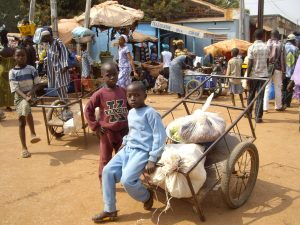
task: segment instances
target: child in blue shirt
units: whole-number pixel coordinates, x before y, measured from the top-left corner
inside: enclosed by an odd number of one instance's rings
[[[15,49],[14,58],[16,62],[16,66],[10,70],[9,75],[10,88],[15,97],[14,101],[19,119],[19,134],[22,146],[22,151],[21,155],[23,158],[27,158],[31,156],[31,153],[27,150],[25,131],[26,121],[30,129],[31,135],[31,143],[36,143],[40,141],[40,138],[36,135],[33,118],[31,111],[31,105],[32,97],[37,89],[39,85],[39,78],[36,69],[32,66],[26,64],[26,52],[24,48],[19,47]]]
[[[124,188],[129,195],[136,200],[144,203],[144,210],[150,210],[153,205],[153,193],[145,188],[140,179],[140,176],[145,169],[149,174],[154,172],[156,163],[161,154],[166,141],[166,133],[160,115],[152,108],[145,104],[145,100],[147,96],[145,88],[142,82],[134,82],[127,87],[127,99],[129,104],[132,108],[129,112],[128,117],[129,133],[123,139],[121,149],[104,168],[102,175],[102,182],[104,206],[103,212],[92,218],[95,223],[113,221],[117,219],[116,200],[116,183],[121,182]]]

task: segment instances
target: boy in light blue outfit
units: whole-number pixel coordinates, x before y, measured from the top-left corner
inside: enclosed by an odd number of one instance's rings
[[[153,195],[152,191],[146,189],[140,180],[140,176],[145,169],[150,174],[154,172],[156,163],[161,155],[166,141],[166,133],[159,113],[144,103],[147,96],[145,88],[142,82],[134,82],[127,87],[127,99],[129,104],[132,108],[129,112],[128,116],[129,134],[123,138],[123,143],[120,150],[104,168],[102,175],[102,183],[104,206],[103,212],[92,218],[95,223],[113,221],[117,219],[116,200],[116,183],[121,182],[124,188],[129,195],[136,200],[144,203],[144,210],[150,210],[153,205]]]

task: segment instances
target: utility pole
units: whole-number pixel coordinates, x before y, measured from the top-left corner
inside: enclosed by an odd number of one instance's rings
[[[258,29],[262,29],[263,28],[263,24],[264,10],[264,0],[258,0],[258,14],[257,25],[258,23],[257,27]]]
[[[90,20],[90,14],[91,4],[92,0],[86,0],[85,17],[84,22],[84,26],[85,28],[89,28]],[[76,40],[76,47],[77,55],[80,55],[81,53],[81,48],[79,40]],[[91,44],[89,41],[87,44],[87,51],[89,55],[91,52]]]
[[[50,0],[51,14],[51,22],[53,34],[53,37],[58,37],[58,26],[57,9],[57,0]]]
[[[35,10],[36,0],[31,0],[30,5],[29,17],[29,21],[33,21],[34,20]]]
[[[240,0],[240,14],[239,29],[239,38],[242,40],[246,39],[245,38],[245,23],[244,19],[245,13],[244,4],[244,0]]]
[[[90,14],[91,4],[92,0],[86,0],[85,16],[84,25],[85,28],[89,28],[90,18]]]

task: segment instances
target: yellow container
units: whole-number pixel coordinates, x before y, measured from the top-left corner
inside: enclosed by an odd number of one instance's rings
[[[36,27],[35,23],[31,22],[29,23],[31,24],[23,24],[19,23],[17,27],[18,27],[19,31],[22,36],[33,36],[35,32],[36,28]]]

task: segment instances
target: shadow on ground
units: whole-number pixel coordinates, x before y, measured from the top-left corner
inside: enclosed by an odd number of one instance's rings
[[[90,160],[98,163],[98,160],[93,159],[84,156],[93,155],[99,155],[99,142],[96,137],[91,135],[87,135],[87,144],[84,143],[84,136],[72,137],[64,137],[63,140],[56,140],[58,139],[52,141],[50,146],[43,151],[37,152],[33,152],[32,155],[46,155],[50,156],[50,166],[59,166],[64,164],[68,164],[78,160]]]
[[[289,207],[296,199],[300,198],[300,190],[295,190],[262,180],[257,180],[256,185],[251,197],[245,205],[237,209],[229,209],[222,199],[221,191],[211,191],[202,203],[202,205],[206,219],[206,224],[239,225],[252,224],[264,217],[273,215],[283,211]],[[154,224],[156,224],[159,217],[159,224],[170,225],[184,221],[188,221],[192,224],[201,224],[199,217],[193,210],[193,205],[183,200],[177,199],[172,199],[171,204],[172,208],[165,213],[159,214],[163,211],[164,207],[158,209],[151,219]],[[222,215],[225,213],[234,215],[227,221],[222,221]],[[165,201],[164,194],[158,192],[158,200],[164,203]],[[290,197],[290,191],[294,193],[295,197]],[[243,221],[243,218],[247,218],[247,222]],[[235,212],[239,210],[239,214]]]

